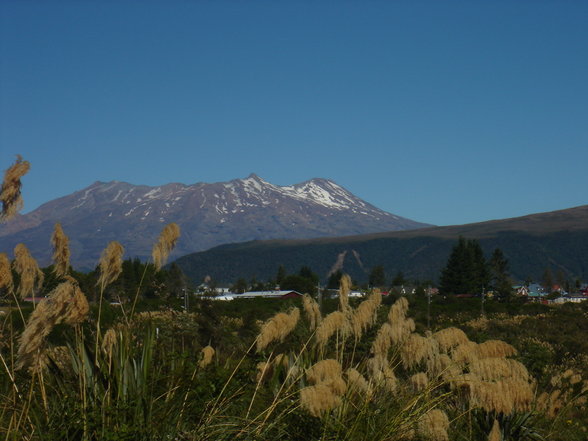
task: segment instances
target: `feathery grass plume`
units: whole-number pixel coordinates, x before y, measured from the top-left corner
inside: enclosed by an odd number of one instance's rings
[[[306,378],[311,385],[300,390],[301,406],[307,410],[314,416],[320,416],[325,412],[337,407],[341,402],[341,396],[347,391],[347,385],[342,377],[342,368],[339,362],[333,359],[326,359],[316,363],[306,370]]]
[[[116,241],[111,241],[103,251],[99,262],[100,274],[97,284],[101,287],[102,291],[109,284],[115,281],[119,277],[122,272],[122,268],[124,249],[120,243]]]
[[[509,414],[514,411],[525,412],[530,410],[534,395],[533,388],[530,383],[516,379],[505,379],[497,381],[474,381],[471,385],[471,403],[474,407],[478,407],[490,412]]]
[[[386,358],[376,356],[368,359],[367,362],[367,367],[370,373],[370,380],[375,384],[381,387],[385,390],[392,393],[396,391],[398,385],[398,381],[392,368],[390,367]]]
[[[449,420],[445,412],[439,409],[432,409],[421,417],[418,423],[418,433],[426,439],[437,441],[449,441],[449,439],[447,431],[449,427]]]
[[[332,388],[326,384],[319,384],[317,385],[304,387],[300,391],[300,404],[302,408],[309,412],[312,416],[321,418],[326,413],[340,406],[342,402],[341,396],[333,392]]]
[[[87,316],[89,309],[87,301],[76,282],[69,277],[65,282],[58,285],[48,296],[40,302],[29,318],[27,325],[20,338],[18,352],[16,368],[33,367],[37,366],[39,362],[40,351],[47,335],[51,332],[54,326],[60,323],[74,324],[81,323]]]
[[[507,357],[517,355],[517,351],[514,347],[507,343],[503,341],[499,340],[488,340],[478,345],[478,352],[479,358],[503,357]]]
[[[376,357],[387,358],[388,352],[392,344],[393,338],[393,329],[391,325],[386,322],[381,326],[376,335],[372,343],[371,349],[371,353]]]
[[[408,380],[410,385],[417,391],[422,391],[426,389],[429,383],[428,377],[427,377],[426,373],[422,372],[420,372],[411,376]]]
[[[201,350],[202,357],[199,363],[199,368],[204,368],[209,365],[212,361],[215,354],[215,350],[212,346],[208,345]]]
[[[101,347],[104,353],[110,357],[112,353],[114,347],[117,343],[118,339],[117,332],[113,328],[109,328],[104,334]]]
[[[441,330],[433,334],[433,338],[439,343],[439,349],[443,352],[448,354],[449,350],[461,344],[466,343],[469,341],[468,337],[461,329],[453,327],[449,327]]]
[[[349,330],[349,323],[346,314],[340,311],[334,311],[325,317],[317,328],[315,335],[317,345],[322,346],[326,344],[331,336],[333,336],[336,332],[340,332],[344,335],[347,335]]]
[[[2,204],[2,209],[0,213],[0,221],[5,221],[13,217],[23,206],[23,202],[21,194],[21,177],[27,173],[30,168],[30,164],[28,161],[24,161],[20,155],[17,155],[17,161],[5,171],[4,178],[0,192],[0,201]]]
[[[307,317],[310,323],[310,330],[314,330],[320,324],[322,317],[318,303],[308,294],[304,294],[302,299],[303,303],[303,307]]]
[[[400,344],[404,342],[415,330],[415,324],[413,319],[409,318],[408,319],[398,320],[391,324],[392,333],[391,335],[393,344]]]
[[[469,341],[468,342],[460,344],[451,351],[451,358],[453,362],[461,366],[464,366],[477,360],[480,358],[479,346],[476,342]]]
[[[258,352],[266,348],[272,341],[283,341],[288,334],[293,331],[297,324],[300,316],[300,310],[294,306],[288,313],[279,313],[268,320],[262,325],[261,329],[256,341],[256,346]]]
[[[453,369],[453,373],[461,374],[461,370],[451,359],[447,354],[434,354],[433,356],[428,358],[426,362],[427,369],[427,373],[430,379],[434,379],[445,373],[450,369]]]
[[[400,352],[403,365],[405,369],[410,369],[419,364],[424,360],[434,357],[435,354],[438,354],[439,350],[437,341],[431,337],[427,338],[417,334],[411,334],[406,339],[400,348]]]
[[[340,311],[344,312],[348,312],[350,310],[349,301],[349,294],[351,291],[351,279],[349,275],[343,274],[340,280],[339,295],[339,299]]]
[[[500,358],[485,358],[473,362],[468,367],[469,371],[482,380],[486,381],[495,380],[506,378],[511,378],[523,381],[530,381],[530,376],[525,366],[521,363],[515,360]]]
[[[569,380],[571,385],[577,384],[581,382],[582,381],[582,377],[581,374],[577,374],[572,375]]]
[[[44,274],[40,269],[35,259],[31,255],[25,244],[19,243],[14,249],[14,256],[13,267],[19,275],[20,279],[17,292],[20,298],[25,298],[27,295],[32,294],[42,286],[44,279]]]
[[[6,253],[0,253],[0,289],[5,289],[9,292],[12,292],[14,287],[10,261]]]
[[[499,423],[498,424],[498,420],[495,419],[491,430],[488,437],[488,441],[500,441],[502,440],[502,436]]]
[[[367,330],[369,326],[374,324],[377,318],[377,310],[381,302],[381,294],[378,292],[373,292],[367,299],[360,303],[358,307],[353,312],[351,318],[351,328],[356,340],[361,339],[362,333]]]
[[[347,378],[347,382],[348,388],[352,395],[357,396],[362,396],[368,398],[372,397],[372,389],[369,383],[357,369],[353,368],[349,368],[344,372]]]
[[[550,392],[544,392],[540,394],[536,401],[536,408],[545,414],[549,418],[554,418],[564,406],[564,402],[561,396],[561,390],[557,389]]]
[[[53,272],[58,276],[65,276],[68,272],[70,257],[69,240],[63,231],[60,223],[56,223],[54,229],[51,239],[51,243],[54,249],[53,257],[54,267]]]
[[[152,251],[152,256],[155,266],[158,271],[164,266],[170,253],[175,246],[180,236],[180,227],[175,223],[171,223],[166,225],[160,234],[158,240],[154,245]]]
[[[401,297],[391,306],[389,311],[388,318],[389,322],[392,324],[403,321],[405,319],[409,306],[408,301],[405,297]]]
[[[318,362],[314,364],[314,365],[307,369],[306,373],[306,377],[308,381],[312,384],[316,384],[330,380],[334,378],[342,376],[342,369],[341,365],[337,360],[333,359],[326,359]]]
[[[276,355],[272,361],[272,364],[277,367],[281,365],[282,367],[287,368],[289,367],[289,360],[287,355],[282,353]]]

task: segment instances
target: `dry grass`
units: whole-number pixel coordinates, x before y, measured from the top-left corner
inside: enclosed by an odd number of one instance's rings
[[[107,246],[105,250],[103,250],[99,264],[100,271],[100,275],[98,279],[97,285],[100,286],[102,291],[103,291],[105,287],[116,280],[122,272],[122,266],[124,250],[123,246],[118,241],[111,241]]]
[[[334,334],[338,332],[346,336],[349,332],[349,322],[346,314],[340,311],[334,311],[325,317],[317,328],[315,338],[317,345],[322,346],[326,345],[328,341]]]
[[[304,294],[302,299],[303,303],[303,308],[306,314],[308,320],[310,324],[310,330],[315,330],[317,326],[321,323],[322,317],[318,303],[308,294]]]
[[[449,420],[445,412],[440,409],[432,409],[421,417],[418,426],[418,433],[426,439],[437,441],[449,441],[449,437],[447,431],[449,427]]]
[[[64,276],[68,273],[70,257],[69,240],[63,231],[60,223],[56,223],[54,229],[51,239],[51,243],[54,249],[53,256],[54,267],[53,270],[58,277]]]
[[[35,291],[40,289],[44,280],[44,273],[40,270],[36,260],[31,255],[27,247],[23,244],[17,244],[14,250],[14,255],[13,268],[19,276],[19,284],[17,292],[21,299],[22,299],[29,295],[34,295]]]
[[[17,159],[13,165],[6,170],[0,192],[0,201],[2,204],[2,209],[0,213],[0,221],[5,221],[16,215],[19,210],[23,208],[23,202],[21,194],[21,177],[25,175],[30,169],[30,164],[28,161],[24,161],[20,155],[17,155]]]
[[[351,318],[351,329],[356,340],[360,339],[362,335],[370,326],[374,324],[377,318],[377,310],[381,303],[381,294],[378,292],[373,292],[367,299],[360,303],[358,307],[353,312]]]
[[[180,227],[175,223],[171,223],[166,225],[160,234],[158,240],[154,245],[152,251],[152,258],[157,270],[160,270],[165,264],[169,255],[175,246],[180,236]]]
[[[454,327],[450,327],[441,330],[433,334],[433,338],[439,343],[439,348],[441,352],[447,353],[453,348],[461,344],[469,342],[469,340],[466,334],[460,329]]]
[[[89,306],[86,298],[75,281],[71,278],[58,285],[48,296],[40,302],[29,318],[25,329],[20,338],[18,351],[16,368],[35,368],[39,365],[41,350],[46,338],[56,324],[63,323],[74,325],[83,322],[86,318],[89,311]]]
[[[350,310],[349,301],[349,294],[351,291],[351,279],[349,275],[343,274],[340,280],[339,295],[339,309],[344,312],[348,312]]]
[[[208,345],[201,350],[201,355],[202,353],[201,359],[199,363],[199,367],[201,368],[205,368],[207,366],[211,363],[212,363],[215,352],[214,348],[212,346]]]
[[[9,292],[13,292],[14,287],[14,283],[12,274],[10,261],[6,253],[0,253],[0,289],[4,289]]]
[[[495,418],[491,431],[488,436],[488,441],[501,441],[502,436],[500,428],[500,426],[497,420]]]
[[[271,343],[275,341],[283,341],[288,334],[293,331],[297,324],[300,316],[300,310],[297,308],[293,308],[287,313],[278,313],[263,324],[256,341],[256,346],[258,352],[266,348]]]

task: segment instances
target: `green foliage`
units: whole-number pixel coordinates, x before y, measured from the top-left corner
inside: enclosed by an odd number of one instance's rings
[[[370,273],[368,284],[372,287],[377,287],[383,289],[386,285],[386,279],[384,267],[382,265],[378,265],[373,267]]]
[[[479,294],[484,289],[488,287],[489,279],[487,264],[482,250],[477,240],[470,240],[460,237],[457,244],[455,245],[441,274],[440,291],[443,294]]]

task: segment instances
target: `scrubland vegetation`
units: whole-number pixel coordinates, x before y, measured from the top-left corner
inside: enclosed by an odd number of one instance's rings
[[[363,299],[349,299],[350,279],[342,276],[338,298],[317,303],[314,298],[237,300],[225,303],[201,299],[182,311],[161,281],[173,282],[162,268],[181,231],[173,224],[166,227],[153,249],[153,264],[124,263],[122,246],[114,241],[104,250],[98,270],[90,277],[71,272],[67,237],[58,225],[53,233],[54,265],[43,272],[22,244],[11,259],[0,253],[0,288],[6,304],[0,317],[0,432],[6,440],[370,440],[586,440],[587,349],[583,337],[588,310],[581,304],[552,309],[539,305],[514,305],[508,309],[488,301],[482,318],[474,298],[458,303],[438,298],[429,306],[424,298],[384,297],[376,289]],[[22,301],[50,285],[48,296],[36,304]],[[143,269],[133,285],[115,285],[137,268]],[[158,287],[151,300],[143,299],[146,284]],[[428,306],[432,310],[429,330],[424,316]]]

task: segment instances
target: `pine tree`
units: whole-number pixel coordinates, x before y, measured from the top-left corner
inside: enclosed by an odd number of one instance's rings
[[[503,253],[499,248],[496,248],[493,253],[489,261],[490,277],[490,287],[500,299],[509,299],[512,294],[512,280],[510,279],[508,267],[508,262]]]
[[[478,242],[474,239],[470,240],[460,237],[457,244],[454,247],[448,259],[446,266],[442,271],[441,277],[440,290],[441,294],[476,294],[481,293],[483,289],[487,288],[490,279],[487,264],[482,249]]]
[[[369,285],[372,287],[384,288],[386,283],[386,278],[384,268],[381,264],[373,267],[370,273],[369,280]]]

